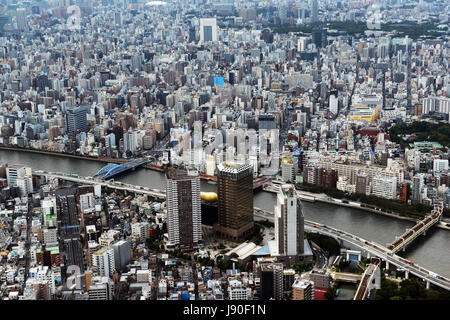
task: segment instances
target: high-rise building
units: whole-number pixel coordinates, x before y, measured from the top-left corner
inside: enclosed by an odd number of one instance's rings
[[[217,25],[216,18],[204,18],[200,19],[200,41],[203,42],[213,41],[217,41]]]
[[[369,181],[369,177],[365,174],[361,173],[356,175],[356,193],[364,194],[366,195],[370,194]]]
[[[145,241],[145,239],[149,238],[150,234],[150,226],[148,222],[137,222],[131,224],[131,235],[134,237],[139,238],[140,241]]]
[[[318,21],[318,0],[311,0],[310,3],[311,16],[310,17],[311,23],[314,23]]]
[[[395,177],[387,177],[377,176],[373,178],[372,183],[372,194],[375,196],[388,199],[396,199],[397,195],[397,178]]]
[[[57,211],[56,198],[52,197],[47,197],[42,200],[41,199],[42,220],[42,224],[48,227],[56,227],[57,225]]]
[[[261,263],[259,267],[261,293],[260,295],[261,299],[266,300],[272,299],[277,300],[281,300],[283,296],[283,263],[276,263],[270,262],[268,263]]]
[[[421,196],[424,185],[424,175],[422,174],[418,174],[413,177],[412,197],[412,202],[415,203],[420,203],[421,199]]]
[[[120,11],[116,11],[118,12],[115,12],[115,24],[118,26],[122,26],[123,22],[123,20],[122,13]]]
[[[98,268],[98,272],[100,276],[110,277],[113,275],[115,267],[114,250],[109,247],[105,247],[93,253],[92,260],[92,264]]]
[[[449,165],[449,161],[447,159],[441,160],[443,159],[434,159],[433,164],[433,170],[434,174],[439,173],[442,171],[444,171],[448,170]]]
[[[112,300],[112,296],[113,288],[114,284],[112,280],[107,277],[95,277],[91,279],[93,280],[89,286],[88,291],[89,300]]]
[[[23,165],[17,164],[19,165],[10,165],[6,168],[6,172],[7,182],[9,187],[16,187],[17,185],[17,180],[27,175],[27,171],[25,166]]]
[[[124,147],[124,152],[130,151],[129,152],[133,153],[135,152],[137,148],[136,139],[136,132],[131,130],[131,127],[128,132],[127,132],[123,135]]]
[[[296,275],[296,273],[294,269],[285,269],[283,272],[283,290],[286,294],[287,293],[291,292],[293,283],[294,283]]]
[[[297,50],[300,52],[306,51],[309,43],[311,42],[311,38],[309,37],[299,37],[298,39]]]
[[[18,8],[16,12],[17,25],[17,29],[20,31],[26,31],[28,27],[27,21],[27,17],[26,8]]]
[[[326,47],[327,43],[327,30],[323,28],[316,28],[312,30],[312,43],[314,43],[315,44],[317,48],[322,48]]]
[[[131,257],[131,245],[129,241],[123,240],[121,240],[114,243],[109,246],[114,250],[115,268],[118,270],[124,270],[129,263],[130,263]]]
[[[200,179],[196,170],[188,170],[186,174],[182,174],[171,172],[167,172],[167,186],[166,190],[167,196],[167,217],[168,239],[167,248],[174,247],[189,251],[197,248],[199,242],[202,238],[201,219]]]
[[[214,226],[216,232],[225,237],[236,239],[244,237],[252,233],[254,224],[253,219],[253,169],[251,165],[247,164],[234,164],[226,162],[218,165],[218,216],[219,224]]]
[[[275,241],[278,248],[278,254],[282,256],[296,256],[304,253],[304,217],[302,211],[302,204],[300,198],[297,196],[296,191],[293,185],[283,185],[277,195],[277,204],[275,207],[274,216],[275,220]]]
[[[288,158],[283,158],[281,162],[282,179],[286,182],[293,183],[296,181],[296,177],[298,169],[298,159],[295,157],[290,157]]]
[[[67,132],[70,136],[73,132],[79,130],[83,132],[87,132],[88,127],[87,124],[87,111],[85,108],[81,107],[76,107],[78,108],[68,109],[67,111],[66,118]]]

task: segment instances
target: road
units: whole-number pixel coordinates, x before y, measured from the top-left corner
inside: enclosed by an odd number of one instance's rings
[[[162,191],[145,187],[140,186],[136,186],[120,182],[108,181],[103,181],[98,179],[92,178],[73,176],[60,173],[47,172],[41,171],[33,171],[33,175],[37,176],[52,177],[60,179],[74,182],[82,184],[94,184],[118,190],[127,191],[147,195],[161,199],[166,199],[166,193]]]
[[[31,238],[30,238],[32,223],[32,217],[33,207],[32,198],[30,197],[28,198],[27,223],[26,239],[25,246],[26,251],[25,254],[25,259],[24,278],[24,282],[22,286],[22,290],[24,290],[25,289],[26,281],[28,277],[30,264],[31,262],[30,252],[30,248]]]
[[[317,270],[326,269],[328,264],[327,261],[326,253],[324,252],[322,248],[321,248],[316,244],[312,241],[311,242],[311,248],[314,254],[315,260],[315,267]]]

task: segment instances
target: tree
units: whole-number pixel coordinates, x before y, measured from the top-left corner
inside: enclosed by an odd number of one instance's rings
[[[381,280],[381,288],[375,291],[374,298],[374,300],[389,300],[391,297],[398,296],[399,292],[398,290],[398,286],[395,282],[382,277]]]
[[[325,294],[325,299],[328,300],[334,300],[335,298],[336,290],[332,287],[330,287]]]
[[[426,290],[423,285],[422,285],[415,279],[406,279],[401,282],[400,287],[401,287],[399,292],[400,296],[408,298],[409,297],[413,299],[425,299],[426,297]]]

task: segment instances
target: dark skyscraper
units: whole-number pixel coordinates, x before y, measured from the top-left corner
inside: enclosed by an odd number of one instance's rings
[[[327,29],[317,28],[312,30],[312,43],[314,43],[315,44],[317,48],[322,48],[326,47],[327,43]]]
[[[86,132],[88,128],[87,125],[87,111],[86,109],[81,107],[71,109],[67,110],[66,122],[67,128],[67,132],[69,135],[73,132],[79,130],[85,132]]]
[[[218,165],[218,196],[219,200],[218,207],[218,214],[219,224],[215,226],[215,231],[222,236],[234,239],[242,238],[250,234],[253,230],[253,168],[248,164],[237,164],[223,163]]]
[[[204,37],[204,41],[212,41],[212,27],[210,26],[205,26],[203,27]]]
[[[261,294],[260,296],[262,300],[271,300],[269,299],[281,300],[283,293],[283,263],[261,263],[258,270],[260,274],[261,286]]]

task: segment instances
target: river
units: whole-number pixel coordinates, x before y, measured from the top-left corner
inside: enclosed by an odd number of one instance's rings
[[[357,235],[365,239],[384,245],[392,241],[415,223],[370,213],[360,210],[328,204],[303,202],[305,218],[320,223]],[[424,237],[420,237],[405,253],[399,253],[404,257],[445,277],[450,277],[450,251],[447,247],[450,243],[450,231],[434,228]],[[83,176],[92,176],[106,164],[98,162],[31,153],[0,150],[0,162],[7,162],[13,164],[23,164],[37,170],[42,170],[56,172],[74,173]],[[135,185],[145,186],[162,190],[165,189],[165,177],[163,173],[144,169],[140,169],[117,178],[116,180]],[[254,198],[254,206],[272,212],[276,203],[276,195],[269,192],[257,191]],[[201,180],[201,191],[217,191],[217,186]]]

